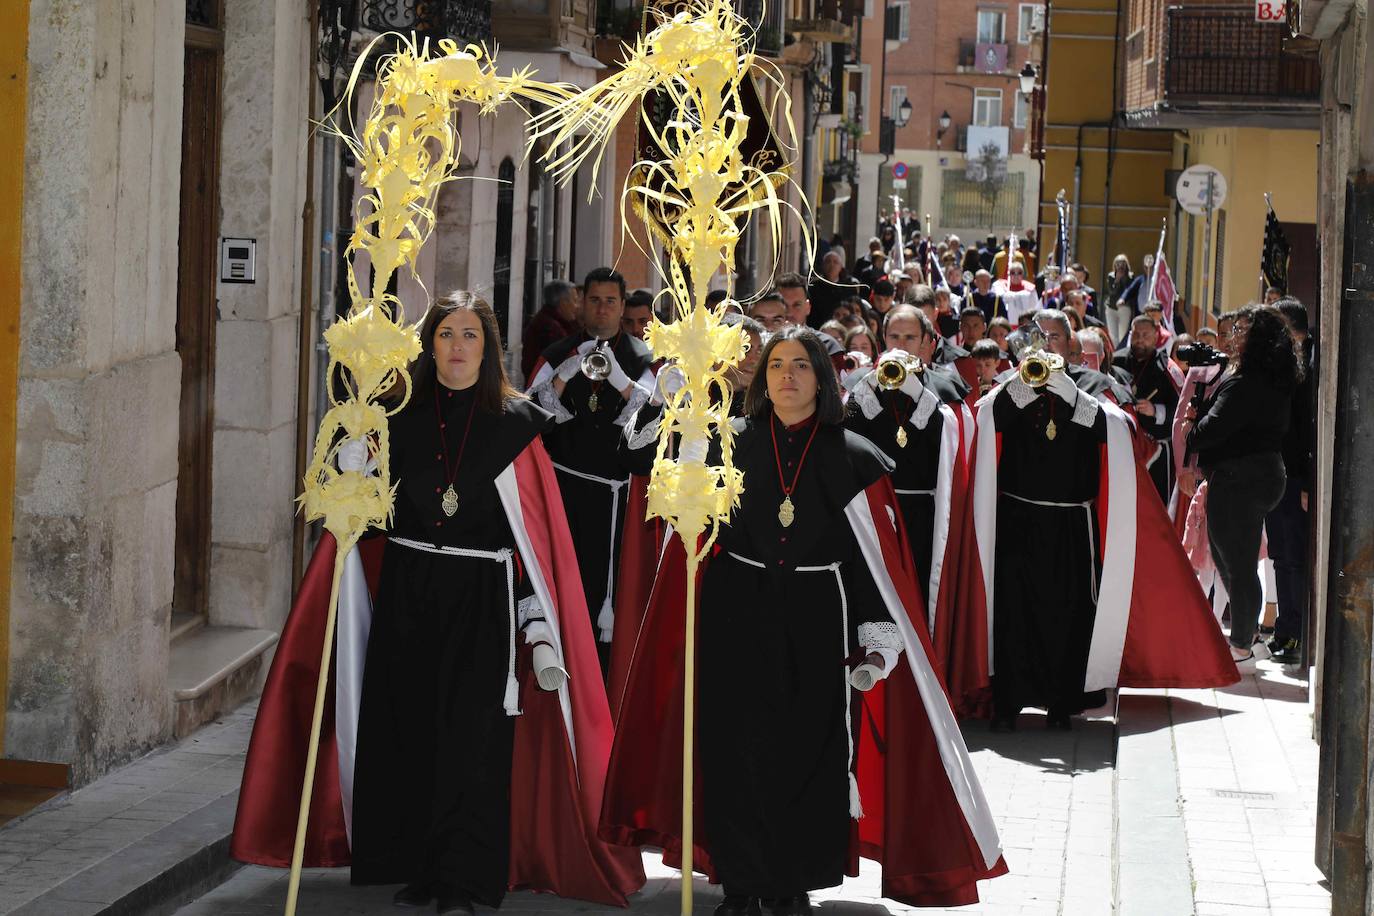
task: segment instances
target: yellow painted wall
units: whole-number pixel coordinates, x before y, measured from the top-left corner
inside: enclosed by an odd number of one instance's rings
[[[1188,154],[1186,164],[1182,158],[1183,137],[1177,142],[1176,167],[1203,163],[1219,169],[1227,183],[1227,197],[1221,208],[1227,216],[1220,272],[1222,311],[1234,309],[1258,298],[1261,293],[1259,275],[1266,210],[1263,193],[1270,192],[1276,213],[1283,222],[1316,222],[1319,131],[1252,128],[1212,128],[1189,130],[1186,135]],[[1202,219],[1197,217],[1193,240],[1194,272],[1186,293],[1189,302],[1200,302],[1204,294],[1202,263],[1205,236]],[[1185,263],[1173,268],[1182,290]],[[1208,303],[1214,302],[1213,293],[1207,292]],[[1218,282],[1215,270],[1210,282]]]
[[[9,165],[0,171],[0,198],[6,205],[0,208],[0,755],[3,755],[9,669],[9,604],[11,591],[12,537],[19,342],[19,319],[21,276],[23,168],[25,145],[27,70],[28,3],[23,0],[0,5],[0,123],[7,127],[0,135],[0,161]]]
[[[1050,4],[1046,70],[1045,155],[1038,230],[1045,252],[1052,248],[1056,222],[1055,196],[1061,188],[1078,209],[1078,232],[1073,257],[1091,270],[1091,284],[1099,286],[1114,254],[1126,253],[1137,270],[1143,255],[1156,249],[1162,219],[1168,215],[1170,203],[1164,192],[1164,173],[1172,164],[1173,146],[1169,132],[1106,128],[1113,115],[1113,80],[1117,0],[1068,0]],[[1077,197],[1074,192],[1075,163],[1081,161],[1082,169]],[[1112,165],[1108,190],[1109,157]]]

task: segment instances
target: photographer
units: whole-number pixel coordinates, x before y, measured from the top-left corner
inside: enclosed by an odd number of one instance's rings
[[[1200,412],[1190,405],[1185,423],[1188,452],[1195,453],[1208,484],[1207,523],[1212,558],[1231,600],[1232,626],[1230,636],[1233,656],[1238,663],[1255,659],[1253,647],[1262,597],[1261,585],[1256,570],[1265,516],[1277,505],[1286,487],[1282,448],[1290,422],[1291,398],[1303,372],[1287,322],[1275,307],[1254,305],[1237,312],[1230,341],[1235,371],[1223,379]]]

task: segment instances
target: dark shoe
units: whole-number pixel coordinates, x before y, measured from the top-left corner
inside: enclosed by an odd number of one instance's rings
[[[475,916],[474,907],[467,896],[456,891],[446,890],[441,890],[438,895],[436,909],[439,916]]]
[[[1016,731],[1017,716],[995,716],[991,721],[991,731],[995,733],[1007,733]]]
[[[1072,729],[1071,716],[1065,713],[1048,713],[1046,721],[1046,729],[1053,730],[1068,731]]]
[[[393,904],[398,907],[407,908],[420,908],[428,905],[435,898],[430,884],[417,882],[405,886],[396,893],[393,898]]]
[[[743,895],[727,894],[714,911],[715,916],[760,916],[761,913],[759,899]]]
[[[802,893],[788,897],[764,900],[763,904],[772,916],[809,916],[812,912],[809,901],[809,894]]]
[[[1269,643],[1272,660],[1283,665],[1293,665],[1300,664],[1302,660],[1301,644],[1298,640],[1290,638],[1286,639],[1276,638]]]
[[[1275,628],[1271,626],[1265,626],[1261,624],[1257,628],[1260,637],[1266,640],[1274,636]]]

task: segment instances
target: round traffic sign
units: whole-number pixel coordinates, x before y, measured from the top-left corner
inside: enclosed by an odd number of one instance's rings
[[[894,178],[899,179],[903,179],[907,177],[908,173],[908,167],[906,163],[902,162],[895,162],[892,167],[892,173]]]
[[[1209,209],[1214,210],[1222,206],[1226,198],[1227,186],[1224,176],[1214,167],[1198,163],[1180,173],[1175,185],[1175,197],[1186,212],[1196,216],[1206,215]]]

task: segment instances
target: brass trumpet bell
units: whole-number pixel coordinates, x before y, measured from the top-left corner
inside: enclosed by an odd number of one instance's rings
[[[1031,388],[1040,388],[1047,384],[1053,372],[1063,371],[1065,363],[1062,357],[1055,353],[1037,349],[1024,352],[1019,367],[1019,375],[1022,382]]]
[[[889,390],[899,389],[905,382],[909,374],[920,374],[924,372],[924,365],[918,357],[911,356],[905,357],[888,355],[880,358],[875,369],[877,383],[879,387]]]

